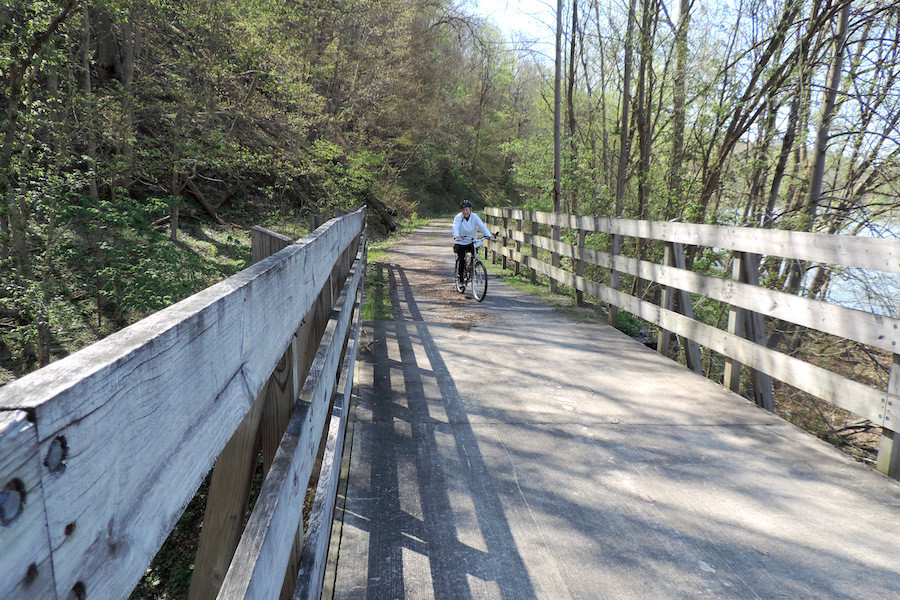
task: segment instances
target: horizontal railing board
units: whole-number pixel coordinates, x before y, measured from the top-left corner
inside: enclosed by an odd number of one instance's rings
[[[883,425],[887,394],[800,360],[756,344],[750,341],[668,310],[560,269],[508,248],[499,248],[500,252],[547,276],[627,311],[662,328],[695,341],[725,356],[737,360],[746,365],[870,420],[879,426]]]
[[[485,215],[512,218],[575,229],[613,234],[768,255],[896,273],[900,273],[900,240],[743,227],[720,226],[672,222],[663,222],[567,215],[506,209],[486,208]]]
[[[8,525],[0,524],[0,599],[12,599],[29,598],[51,599],[57,597],[53,584],[50,548],[41,482],[42,456],[39,451],[36,429],[29,421],[27,413],[22,411],[0,412],[0,493],[10,486],[24,492],[24,496],[18,494],[16,499],[8,498],[4,508],[12,513],[18,505],[20,513],[5,514],[7,519],[12,519]]]
[[[0,410],[23,409],[34,413],[42,454],[57,435],[65,436],[70,452],[63,475],[43,478],[57,595],[65,597],[76,583],[81,581],[91,596],[105,598],[126,597],[143,573],[290,342],[291,337],[333,269],[332,263],[363,228],[363,210],[332,221],[297,243],[226,280],[39,371],[0,388]]]
[[[335,393],[334,407],[328,430],[328,435],[315,497],[311,511],[305,545],[293,600],[319,600],[322,591],[338,486],[343,455],[350,401],[354,383],[355,361],[358,345],[360,325],[360,311],[362,292],[361,287],[354,310],[355,317],[349,340],[344,356],[342,370],[338,381],[343,383],[343,389]]]
[[[301,399],[292,416],[268,474],[264,481],[257,500],[217,598],[221,600],[234,600],[246,598],[275,599],[279,597],[295,533],[299,526],[306,489],[319,448],[337,375],[337,367],[349,328],[353,304],[362,274],[360,261],[353,268],[322,338],[319,348],[301,392]]]
[[[579,247],[540,236],[512,232],[510,239],[534,245],[542,249],[608,269],[612,269],[663,285],[702,295],[758,313],[892,352],[900,350],[900,320],[867,312],[728,279],[706,275],[621,255],[614,256],[608,252]]]

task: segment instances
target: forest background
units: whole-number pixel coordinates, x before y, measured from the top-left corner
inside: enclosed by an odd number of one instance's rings
[[[896,238],[900,147],[900,6],[892,0],[733,0],[722,2],[639,0],[565,0],[547,5],[558,13],[555,56],[546,56],[547,45],[501,30],[465,2],[419,0],[6,0],[0,11],[0,383],[19,377],[239,271],[250,263],[249,228],[257,224],[299,238],[309,217],[366,205],[373,236],[386,237],[401,223],[454,212],[459,202],[594,215],[773,228]],[[868,273],[835,272],[794,261],[765,261],[760,283],[793,293],[826,299],[838,278],[852,278],[860,307],[900,317],[896,288]],[[846,341],[817,337],[770,321],[769,344],[875,385],[885,385],[892,358]],[[853,435],[878,436],[872,426],[781,386],[776,390],[779,414],[808,426],[869,461],[874,451]],[[190,567],[157,564],[137,593],[142,598],[184,586]],[[713,249],[689,257],[694,268],[727,276],[727,259]],[[698,319],[722,325],[722,307],[697,306]],[[191,506],[172,537],[194,538]],[[639,243],[623,252],[657,259],[663,249]],[[659,290],[633,281],[632,291],[652,300]],[[706,352],[705,369],[713,376],[721,362]]]
[[[7,0],[0,12],[0,383],[19,377],[242,269],[249,264],[249,228],[257,224],[300,238],[308,216],[367,205],[373,234],[387,237],[401,222],[450,213],[466,197],[477,204],[632,218],[777,228],[896,238],[900,103],[900,6],[889,0],[740,0],[716,3],[687,0],[563,0],[554,5],[557,57],[536,51],[535,41],[499,29],[464,1],[409,0]],[[863,349],[810,338],[770,322],[769,344],[845,361],[867,379],[885,379],[890,360]],[[763,264],[762,285],[824,299],[838,273],[794,261]],[[898,317],[897,296],[869,273],[854,274],[865,307]],[[689,257],[695,268],[727,274],[728,265],[713,251]],[[625,252],[652,258],[662,249],[639,244]],[[660,291],[634,283],[633,292],[651,298]],[[711,308],[701,319],[720,320]]]

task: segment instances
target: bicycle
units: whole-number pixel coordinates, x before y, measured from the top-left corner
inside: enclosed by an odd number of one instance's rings
[[[478,257],[478,250],[483,244],[483,238],[474,242],[474,253],[467,253],[468,259],[466,262],[463,281],[459,277],[459,261],[463,259],[457,254],[454,274],[456,290],[461,294],[465,291],[467,284],[471,283],[474,297],[479,302],[483,301],[486,295],[488,282],[486,267]]]

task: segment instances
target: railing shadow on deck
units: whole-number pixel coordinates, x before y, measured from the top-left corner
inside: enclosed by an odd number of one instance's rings
[[[432,587],[424,596],[463,600],[481,596],[469,587],[477,580],[497,587],[501,597],[525,600],[538,597],[515,543],[499,497],[470,489],[465,502],[474,502],[472,519],[476,520],[485,549],[476,548],[459,537],[458,499],[451,501],[450,488],[484,486],[494,476],[489,473],[454,382],[442,356],[421,319],[411,288],[402,271],[391,266],[388,273],[392,289],[401,290],[402,302],[393,297],[395,316],[407,312],[414,321],[373,321],[374,338],[399,343],[400,364],[391,363],[385,343],[373,344],[373,388],[364,411],[372,413],[370,426],[374,434],[366,437],[371,447],[360,447],[353,460],[367,466],[366,482],[352,481],[346,497],[366,499],[344,514],[345,523],[368,534],[367,572],[357,575],[367,582],[366,598],[407,597],[407,587]],[[415,455],[399,455],[406,437],[418,438]],[[426,365],[416,353],[416,346],[424,348]],[[389,326],[397,328],[395,337],[384,329]],[[404,550],[416,555],[404,561]],[[418,498],[418,503],[409,504],[408,498]]]
[[[626,428],[598,420],[568,420],[549,427],[546,418],[532,425],[528,415],[478,411],[482,426],[504,425],[529,432],[506,442],[501,434],[488,441],[478,434],[447,364],[470,356],[464,348],[457,354],[438,347],[421,315],[402,267],[389,266],[396,321],[373,321],[371,393],[358,406],[372,430],[353,455],[365,476],[352,482],[347,498],[356,498],[343,516],[345,523],[367,538],[364,567],[355,571],[354,586],[343,580],[337,597],[380,599],[414,595],[446,599],[568,597],[566,588],[540,588],[524,563],[509,515],[519,503],[527,506],[529,524],[515,523],[520,534],[523,528],[563,523],[584,538],[608,539],[611,531],[622,532],[613,548],[579,544],[579,539],[566,539],[565,570],[600,579],[608,569],[639,571],[647,597],[668,597],[670,580],[697,570],[698,555],[727,582],[722,597],[756,597],[759,590],[789,597],[808,597],[810,581],[824,597],[843,597],[844,583],[831,580],[829,573],[873,574],[871,585],[889,598],[898,579],[897,572],[871,563],[840,543],[800,549],[791,541],[792,519],[785,517],[781,532],[758,527],[772,511],[799,521],[832,503],[828,496],[805,498],[792,484],[796,477],[839,486],[846,472],[833,472],[814,455],[784,456],[778,435],[765,426],[661,427],[649,437],[641,437],[647,421]],[[661,489],[632,489],[620,482],[650,468],[659,473],[666,485],[693,485],[709,492],[692,510],[681,511],[673,524]],[[709,457],[724,445],[757,448],[741,471]],[[590,487],[579,491],[605,498],[599,510],[568,494],[574,481],[587,481]],[[666,361],[633,343],[636,367],[646,372]],[[741,515],[710,509],[711,498],[737,497]],[[876,504],[896,501],[893,495],[853,489],[848,493]],[[784,483],[773,489],[757,484],[752,472],[777,473]],[[504,382],[484,382],[483,395],[515,394]],[[488,467],[507,454],[512,471]],[[591,588],[577,589],[578,581],[568,592],[574,597],[590,597]],[[863,509],[847,516],[853,524],[866,519]],[[595,449],[586,455],[571,448],[583,443]],[[549,464],[552,479],[533,479]],[[404,445],[409,437],[416,438],[415,450]],[[496,586],[483,596],[478,586]],[[508,344],[534,340],[522,331],[522,339]],[[514,476],[520,467],[529,477]],[[661,541],[648,544],[647,534]]]
[[[340,462],[341,441],[354,367],[366,244],[364,208],[328,221],[298,242],[254,228],[254,266],[47,367],[0,388],[0,598],[93,600],[127,598],[215,461],[190,598],[318,597],[327,547],[337,472],[330,460]],[[304,540],[301,510],[312,473],[322,470],[309,531]],[[267,476],[245,527],[250,480],[260,453]]]

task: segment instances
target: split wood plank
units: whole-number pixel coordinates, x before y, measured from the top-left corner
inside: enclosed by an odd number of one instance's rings
[[[41,600],[57,598],[53,580],[50,547],[41,481],[43,471],[49,478],[54,476],[42,462],[36,429],[24,411],[0,412],[0,519],[0,598],[12,600]],[[56,471],[64,469],[61,462]]]
[[[293,374],[287,369],[293,346],[289,346],[266,385],[216,461],[213,469],[188,596],[189,600],[213,600],[218,592],[241,536],[246,512],[249,505],[252,480],[257,465],[262,436],[272,446],[271,438],[275,436],[274,444],[276,448],[284,429],[277,433],[277,422],[271,422],[278,409],[271,405],[286,401],[288,415],[294,398],[284,397],[285,387],[292,385],[286,374]],[[261,227],[251,229],[251,261],[255,264],[289,246],[292,242],[291,238]],[[264,435],[259,429],[262,422],[269,423]]]
[[[330,273],[333,262],[362,230],[366,213],[362,210],[332,221],[295,244],[232,277],[38,371],[0,388],[0,407],[32,411],[42,449],[58,436],[67,438],[69,451],[66,472],[43,481],[57,597],[65,597],[79,581],[96,597],[125,597],[132,590],[236,427],[246,415]],[[74,533],[65,533],[74,522]]]

